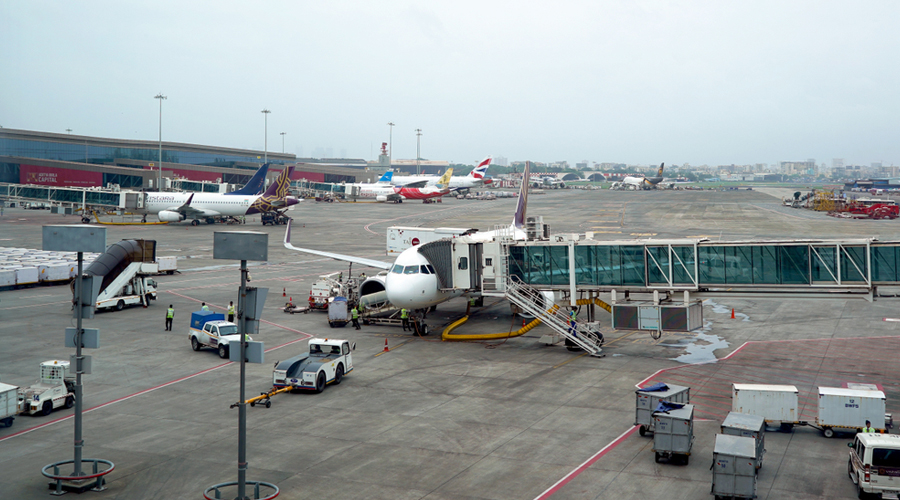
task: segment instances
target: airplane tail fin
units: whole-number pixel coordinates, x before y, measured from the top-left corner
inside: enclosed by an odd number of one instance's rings
[[[280,199],[285,199],[290,193],[289,189],[290,187],[290,177],[295,167],[292,165],[283,170],[272,184],[268,188],[263,195],[266,197],[276,197]]]
[[[664,161],[660,166],[658,170],[657,177],[662,177],[663,175],[664,165]]]
[[[523,173],[522,184],[517,202],[517,205],[513,221],[513,227],[519,229],[523,229],[526,215],[528,191],[530,176],[530,162],[526,161],[525,169]]]
[[[449,186],[450,178],[452,175],[453,170],[451,166],[438,180],[435,184],[441,189],[445,189]]]
[[[254,175],[250,179],[243,188],[225,194],[234,195],[258,195],[263,191],[265,180],[268,170],[269,164],[267,163],[262,165]]]
[[[393,171],[389,170],[385,172],[385,174],[376,182],[379,183],[389,183],[391,182]]]
[[[490,164],[492,160],[492,157],[487,157],[478,164],[467,176],[477,179],[483,179]]]

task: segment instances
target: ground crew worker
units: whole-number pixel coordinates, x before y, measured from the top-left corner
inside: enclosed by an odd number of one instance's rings
[[[576,320],[577,315],[575,310],[574,309],[569,313],[570,317],[570,322],[569,333],[577,337]]]
[[[228,314],[228,322],[232,322],[233,324],[235,313],[235,307],[233,303],[233,301],[230,301],[227,312]]]
[[[867,421],[866,419],[865,426],[862,431],[864,433],[876,433],[875,429],[871,427],[871,423],[868,419]]]
[[[206,302],[202,302],[201,307],[201,311],[210,311],[209,307],[204,303]]]
[[[359,319],[359,313],[357,307],[353,307],[351,310],[351,317],[352,323],[356,330],[360,330]]]
[[[469,299],[469,307],[475,307],[476,301],[477,300],[473,297],[472,297],[470,298]]]
[[[403,308],[402,310],[401,308],[401,313],[400,317],[402,322],[403,331],[408,331],[406,330],[412,331],[409,324],[409,313],[407,309]]]
[[[174,316],[174,308],[172,304],[170,304],[167,310],[166,315],[166,319],[165,324],[166,326],[165,331],[172,331],[172,324]]]

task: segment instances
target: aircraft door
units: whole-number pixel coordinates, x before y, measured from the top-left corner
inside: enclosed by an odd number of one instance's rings
[[[481,291],[482,286],[483,266],[483,243],[477,243],[473,244],[469,244],[469,288]]]

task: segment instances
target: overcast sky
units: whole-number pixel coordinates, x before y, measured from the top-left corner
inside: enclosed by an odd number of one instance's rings
[[[900,163],[897,116],[900,109],[900,1],[753,1],[749,2],[575,1],[540,2],[280,1],[232,2],[107,1],[57,2],[0,0],[0,123],[3,127],[128,139],[157,140],[159,104],[152,96],[163,92],[163,140],[242,148],[264,148],[264,108],[268,108],[268,149],[280,152],[284,131],[286,151],[309,156],[321,147],[356,158],[375,159],[393,121],[394,159],[416,158],[416,128],[422,128],[421,157],[472,164],[488,154],[516,160],[691,164],[770,163],[811,159],[830,165],[835,156],[849,163]]]

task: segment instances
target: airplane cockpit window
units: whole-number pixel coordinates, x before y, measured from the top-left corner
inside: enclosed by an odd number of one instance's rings
[[[416,274],[420,271],[417,265],[412,265],[414,266],[407,266],[405,267],[403,272],[408,275],[411,274]]]
[[[403,272],[403,266],[398,265],[394,265],[391,272],[397,274],[402,274]]]
[[[426,265],[420,265],[420,272],[423,274],[432,274],[428,269]]]
[[[428,265],[426,266],[429,271],[430,274],[436,274],[436,273],[432,265]]]

